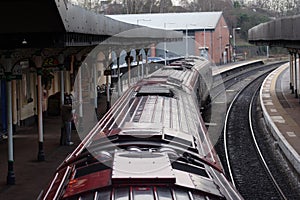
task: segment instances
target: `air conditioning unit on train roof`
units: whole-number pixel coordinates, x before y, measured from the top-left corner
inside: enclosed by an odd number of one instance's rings
[[[144,85],[146,86],[142,86],[137,93],[136,97],[137,96],[143,96],[156,95],[160,96],[173,97],[174,95],[172,91],[168,88],[160,85]]]
[[[135,152],[125,151],[123,152],[116,152],[114,158],[112,170],[112,183],[117,185],[122,184],[154,183],[163,184],[173,184],[177,181],[174,173],[172,167],[169,157],[166,153],[148,152]]]

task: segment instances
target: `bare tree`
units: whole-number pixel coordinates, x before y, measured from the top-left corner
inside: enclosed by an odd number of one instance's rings
[[[299,10],[300,0],[257,0],[255,5],[254,6],[261,8],[265,10],[276,12],[276,16],[278,17],[287,15],[288,13],[293,14],[299,14]]]
[[[143,13],[147,12],[148,13],[152,13],[154,8],[156,8],[159,6],[160,2],[160,0],[123,0],[123,4],[125,8],[127,14]]]
[[[191,11],[195,12],[200,11],[221,11],[228,8],[232,8],[232,1],[230,0],[194,0],[189,3],[189,1],[185,0],[183,0],[181,1],[184,6]]]

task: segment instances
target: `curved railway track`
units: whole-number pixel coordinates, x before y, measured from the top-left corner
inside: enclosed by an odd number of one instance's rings
[[[262,66],[255,67],[255,69],[240,71],[236,74],[234,74],[225,77],[222,92],[217,91],[216,87],[213,91],[218,95],[212,96],[212,106],[208,106],[203,113],[207,122],[213,122],[212,125],[208,125],[209,135],[214,135],[211,140],[215,142],[215,148],[223,164],[225,174],[229,177],[229,172],[226,162],[226,158],[224,150],[224,139],[222,134],[220,137],[220,132],[222,132],[225,119],[226,109],[228,105],[240,90],[244,88],[255,79],[268,71],[271,71],[283,63],[281,62],[277,63],[274,63],[269,69]],[[252,117],[255,118],[252,122],[253,130],[257,140],[258,145],[261,150],[261,154],[265,155],[265,162],[269,165],[269,169],[272,173],[288,199],[299,199],[300,194],[299,183],[299,178],[292,172],[291,168],[278,147],[271,134],[265,126],[262,116],[262,112],[258,102],[255,98],[253,101],[254,106],[252,110]],[[255,199],[256,193],[260,191],[262,196],[261,199],[269,199],[263,194],[267,190],[265,187],[260,181],[257,187],[255,183],[254,186],[248,183],[249,188],[255,188],[259,190],[254,190],[255,195],[252,197],[253,190],[249,189],[241,192],[245,197],[245,199]],[[245,145],[253,144],[253,139],[249,136],[248,141]],[[211,109],[217,110],[218,114],[213,117]],[[238,165],[241,171],[243,168],[243,164],[238,161]],[[238,126],[242,127],[239,122],[233,122],[233,124],[237,124]],[[247,106],[241,106],[243,110],[248,114],[245,108]],[[277,197],[273,199],[284,199],[284,197]],[[250,179],[255,179],[254,172]],[[245,127],[249,127],[247,120],[245,125]],[[221,84],[219,83],[215,83],[215,87]],[[254,159],[255,164],[259,163]],[[239,108],[237,113],[241,112]],[[248,182],[247,177],[245,182]],[[238,183],[236,187],[239,187]],[[220,104],[223,100],[224,102]],[[236,155],[235,157],[239,159]]]
[[[236,95],[229,108],[226,117],[224,131],[224,143],[229,173],[233,183],[245,199],[287,199],[278,185],[267,166],[255,139],[254,132],[251,119],[253,111],[252,105],[255,100],[257,95],[257,91],[260,87],[262,82],[267,75],[267,72],[265,74],[256,79],[243,89]]]
[[[251,76],[255,75],[259,71],[266,71],[271,70],[280,65],[284,63],[285,62],[280,62],[276,63],[264,65],[261,65],[255,66],[245,70],[242,70],[234,74],[229,75],[222,78],[219,74],[215,77],[214,78],[214,83],[213,87],[211,91],[211,99],[212,101],[218,98],[222,93],[225,90],[236,84],[242,80],[244,80]]]
[[[203,111],[203,118],[206,123],[212,144],[216,144],[215,147],[223,164],[226,162],[223,145],[223,137],[221,136],[223,131],[225,117],[227,109],[234,96],[241,88],[246,86],[250,82],[257,77],[261,75],[267,71],[272,70],[282,64],[281,62],[257,66],[237,72],[237,73],[226,76],[223,75],[223,80],[221,75],[217,75],[214,79],[214,85],[210,93],[211,99],[210,103],[206,105]],[[228,172],[225,164],[224,166],[225,171]]]

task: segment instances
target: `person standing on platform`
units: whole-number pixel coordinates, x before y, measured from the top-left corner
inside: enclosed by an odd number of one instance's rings
[[[72,101],[71,96],[67,95],[66,94],[65,103],[66,104],[62,105],[61,112],[62,119],[61,142],[62,145],[72,145],[73,143],[71,140],[72,127],[72,123],[74,116],[75,109],[72,109]]]

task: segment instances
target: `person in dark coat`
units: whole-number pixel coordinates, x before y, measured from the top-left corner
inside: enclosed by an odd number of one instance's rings
[[[62,134],[61,139],[61,143],[67,145],[72,145],[73,143],[71,140],[72,123],[73,117],[74,119],[74,114],[75,110],[73,109],[71,104],[68,102],[67,102],[63,105],[62,106],[61,110],[62,122],[63,130],[62,130],[64,134]]]

